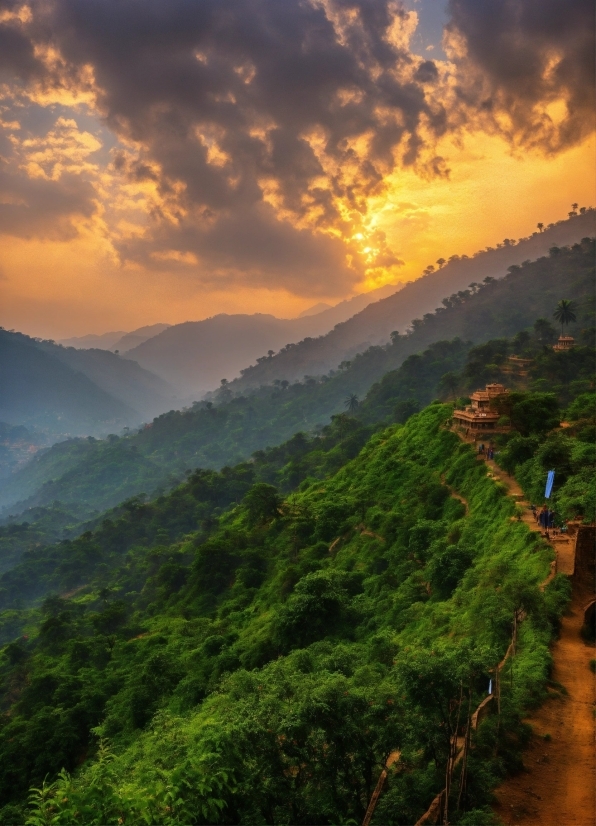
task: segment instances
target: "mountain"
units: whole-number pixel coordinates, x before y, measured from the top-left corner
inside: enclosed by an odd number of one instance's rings
[[[513,270],[508,275],[448,301],[448,306],[427,317],[408,335],[395,337],[390,345],[370,348],[330,375],[293,384],[264,385],[248,393],[234,393],[228,385],[213,396],[216,403],[200,402],[190,409],[165,413],[138,433],[102,441],[74,440],[40,453],[0,488],[0,506],[15,514],[31,507],[46,506],[57,500],[67,504],[85,502],[90,511],[109,507],[126,497],[170,487],[173,478],[182,478],[187,470],[198,467],[218,468],[229,466],[290,437],[298,431],[314,432],[328,424],[331,415],[346,411],[346,399],[355,393],[360,399],[369,394],[359,413],[367,423],[392,418],[398,403],[409,409],[424,405],[438,394],[444,374],[460,372],[472,347],[493,338],[502,338],[526,330],[539,351],[556,331],[546,323],[540,340],[532,326],[539,317],[549,318],[561,297],[576,301],[578,322],[569,329],[583,346],[593,342],[588,328],[593,322],[594,242],[586,242]],[[534,379],[555,387],[564,382],[577,388],[589,379],[593,366],[593,349],[578,347],[571,363],[565,354],[537,369]],[[489,361],[501,363],[507,354],[518,351],[506,341]],[[470,370],[469,375],[480,382],[492,379]]]
[[[63,347],[49,342],[41,341],[36,344],[42,350],[65,364],[73,370],[86,376],[100,388],[121,401],[135,411],[135,424],[150,420],[161,413],[176,406],[177,399],[174,389],[166,381],[140,366],[136,362],[109,351],[100,349],[89,349],[85,350]]]
[[[36,427],[59,436],[72,435],[103,435],[126,426],[131,427],[168,409],[174,400],[174,392],[163,380],[151,374],[135,363],[103,350],[79,350],[63,347],[52,342],[36,340],[22,334],[0,330],[0,420],[10,424]]]
[[[160,333],[171,325],[165,324],[156,324],[141,327],[130,332],[122,331],[109,332],[98,335],[90,334],[79,337],[72,337],[58,342],[65,347],[73,347],[77,349],[98,349],[124,352],[140,344],[149,338]]]
[[[13,424],[21,424],[49,430],[56,434],[106,433],[138,422],[138,414],[124,402],[112,396],[81,372],[73,369],[47,350],[56,345],[50,345],[45,349],[36,342],[24,335],[0,330],[0,420]]]
[[[263,360],[251,368],[242,370],[242,377],[234,381],[234,389],[243,391],[278,379],[291,381],[300,380],[306,375],[321,375],[336,367],[343,361],[372,345],[386,344],[392,331],[406,332],[414,320],[434,311],[451,294],[464,290],[473,282],[481,282],[486,278],[503,278],[509,266],[546,255],[551,247],[572,244],[586,236],[593,237],[596,231],[596,210],[588,209],[585,213],[572,217],[528,238],[493,249],[481,251],[472,257],[454,257],[441,269],[407,284],[398,293],[372,304],[322,337],[315,340],[307,339],[297,344],[292,344],[270,359]]]
[[[144,326],[128,333],[122,335],[109,349],[123,353],[134,348],[150,338],[162,332],[170,326],[169,324],[158,323],[153,325]]]
[[[113,331],[102,334],[92,334],[60,340],[59,344],[68,347],[72,347],[84,349],[95,348],[108,350],[112,348],[116,342],[120,340],[123,336],[127,335],[126,331]]]
[[[332,305],[322,302],[320,302],[301,312],[298,316],[298,318],[303,318],[309,316],[318,314],[324,311],[332,308]]]
[[[126,357],[134,360],[147,369],[171,382],[183,396],[195,398],[218,386],[222,378],[233,378],[251,361],[260,357],[266,359],[268,351],[272,352],[289,342],[296,341],[306,336],[318,336],[329,331],[336,324],[352,316],[366,306],[396,292],[400,285],[388,285],[374,291],[353,297],[319,313],[293,319],[281,319],[265,314],[221,314],[205,320],[174,325],[125,353]]]

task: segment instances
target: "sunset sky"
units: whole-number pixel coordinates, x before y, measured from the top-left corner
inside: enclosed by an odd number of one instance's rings
[[[51,338],[204,318],[219,312],[269,312],[288,317],[319,301],[333,302],[365,290],[418,277],[427,264],[533,232],[537,225],[565,218],[572,202],[595,205],[593,2],[587,0],[292,0],[0,0],[0,325]]]

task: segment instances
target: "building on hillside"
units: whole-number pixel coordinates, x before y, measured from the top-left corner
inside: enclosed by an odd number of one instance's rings
[[[507,395],[509,392],[502,384],[492,383],[486,385],[485,389],[476,391],[471,394],[471,404],[463,409],[454,411],[453,416],[454,423],[459,426],[474,430],[495,430],[500,416],[498,412],[490,408],[491,401],[499,396]]]
[[[567,336],[561,335],[558,340],[553,346],[553,351],[567,351],[572,349],[575,345],[575,339],[571,336]]]

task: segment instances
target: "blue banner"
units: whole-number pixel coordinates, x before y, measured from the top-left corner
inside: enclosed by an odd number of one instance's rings
[[[550,498],[553,486],[555,474],[555,470],[548,471],[545,492],[545,497],[546,499]]]

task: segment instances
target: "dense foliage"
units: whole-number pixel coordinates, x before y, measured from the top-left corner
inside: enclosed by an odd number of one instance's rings
[[[500,716],[489,717],[477,734],[463,794],[454,783],[453,822],[486,805],[491,784],[518,761],[526,706],[543,697],[549,666],[548,642],[566,598],[566,584],[558,577],[543,591],[538,587],[548,573],[552,551],[515,518],[516,506],[467,447],[446,427],[452,407],[435,403],[406,422],[378,431],[355,457],[321,481],[309,475],[286,497],[247,464],[220,474],[204,470],[152,504],[128,503],[118,523],[105,524],[74,542],[65,557],[75,584],[78,570],[85,570],[86,585],[68,598],[50,597],[30,613],[27,634],[4,647],[2,665],[5,714],[0,733],[2,816],[4,823],[24,822],[27,788],[33,784],[29,823],[344,823],[360,821],[384,760],[394,748],[403,753],[375,815],[376,823],[415,822],[443,784],[448,745],[458,711],[463,721],[485,694],[491,672],[508,647],[515,615],[524,615],[515,658],[504,684]],[[342,451],[346,436],[337,439],[320,462]]]

